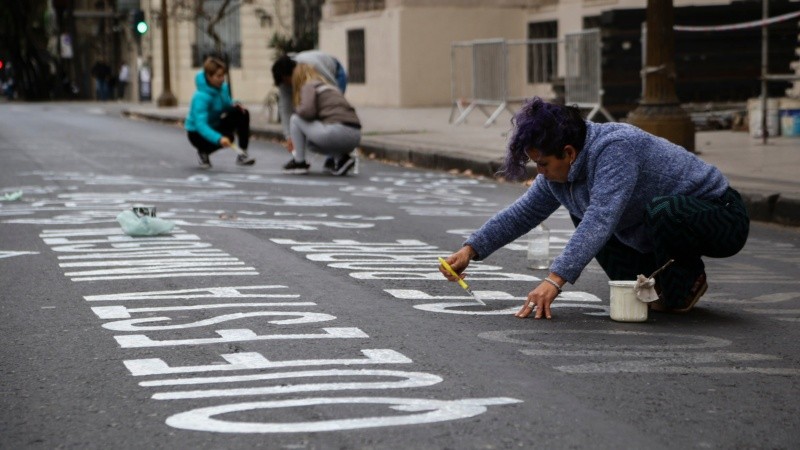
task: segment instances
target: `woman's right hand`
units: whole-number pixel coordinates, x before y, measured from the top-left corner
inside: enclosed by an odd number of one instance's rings
[[[223,147],[229,147],[232,145],[231,141],[228,137],[224,136],[222,136],[219,141],[219,144]]]
[[[294,147],[293,142],[291,138],[287,139],[284,145],[288,152],[290,152],[290,153],[294,151]]]
[[[451,266],[454,271],[460,275],[468,267],[474,251],[470,246],[464,246],[458,251],[443,259]],[[440,265],[438,270],[450,281],[458,281],[458,278],[454,277],[450,272]],[[464,278],[463,274],[460,278]]]

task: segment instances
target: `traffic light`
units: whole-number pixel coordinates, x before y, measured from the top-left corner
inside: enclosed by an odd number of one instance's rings
[[[133,11],[132,16],[132,22],[134,35],[138,38],[145,34],[148,30],[148,25],[145,19],[144,10],[138,9]]]

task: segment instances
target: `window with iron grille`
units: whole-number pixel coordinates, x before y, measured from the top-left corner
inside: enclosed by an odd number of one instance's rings
[[[347,47],[348,49],[347,56],[348,65],[347,70],[349,83],[364,84],[366,80],[365,65],[365,34],[364,29],[357,29],[355,30],[348,30],[347,35]]]
[[[601,20],[601,16],[596,15],[594,16],[587,16],[583,17],[583,24],[582,29],[585,30],[597,28],[601,28],[602,25]]]
[[[353,8],[354,12],[360,12],[377,10],[381,10],[385,9],[385,0],[354,0]]]
[[[527,73],[529,83],[545,83],[550,82],[556,77],[558,60],[557,61],[558,51],[557,47],[558,29],[557,21],[548,21],[546,22],[534,22],[528,24],[528,40],[538,40],[538,42],[528,44],[528,50]]]
[[[297,45],[298,51],[316,48],[318,43],[318,39],[319,23],[322,17],[322,5],[325,0],[293,0],[293,14],[294,18],[293,25],[293,37]]]
[[[221,39],[221,50],[216,48],[214,40],[206,31],[209,20],[205,17],[197,17],[195,32],[195,42],[192,46],[192,57],[193,67],[200,67],[207,56],[216,56],[228,61],[229,67],[241,67],[241,45],[240,12],[238,6],[233,7],[229,6],[224,17],[215,25],[214,30]],[[207,16],[212,17],[218,12],[224,0],[205,0],[202,5]]]

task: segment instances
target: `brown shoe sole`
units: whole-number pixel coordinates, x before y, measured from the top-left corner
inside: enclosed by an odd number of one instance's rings
[[[708,284],[704,276],[703,278],[702,284],[697,292],[693,298],[688,305],[683,308],[668,308],[661,304],[659,299],[658,301],[649,303],[650,309],[654,311],[663,312],[675,313],[679,314],[683,314],[687,313],[692,310],[702,296],[704,295],[708,288]]]
[[[672,312],[679,313],[686,313],[693,309],[696,304],[699,300],[705,293],[707,290],[708,286],[707,282],[704,281],[702,286],[695,297],[693,299],[685,308],[677,309],[673,309]]]

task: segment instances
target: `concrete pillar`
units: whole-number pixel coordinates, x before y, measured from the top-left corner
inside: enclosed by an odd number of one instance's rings
[[[690,117],[681,107],[676,94],[675,85],[676,77],[674,59],[674,9],[672,0],[647,0],[647,11],[646,60],[644,70],[645,92],[639,106],[628,115],[627,121],[644,130],[682,146],[692,153],[695,149],[695,129]]]

